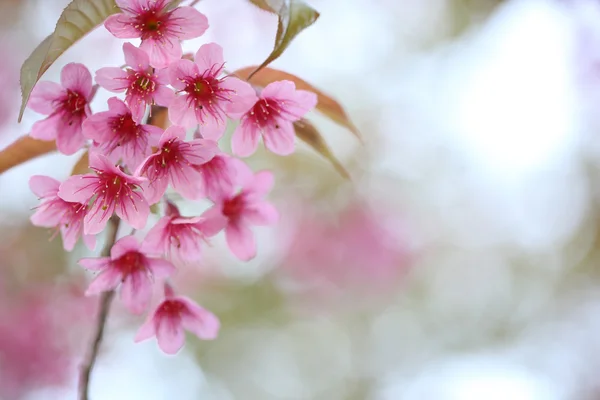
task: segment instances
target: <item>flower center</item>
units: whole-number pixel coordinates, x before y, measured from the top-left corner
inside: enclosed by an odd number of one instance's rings
[[[130,79],[129,77],[131,83],[128,92],[144,97],[151,95],[155,91],[156,87],[156,83],[153,76],[149,73],[139,72],[135,72],[130,69]]]
[[[178,316],[182,314],[184,312],[185,308],[184,304],[179,301],[175,300],[165,300],[160,307],[160,313],[164,313],[170,316]]]
[[[175,164],[179,163],[183,158],[181,155],[180,149],[178,143],[175,143],[176,139],[172,139],[163,145],[160,151],[160,156],[157,160],[162,168],[166,168]]]
[[[197,103],[210,103],[223,89],[219,88],[219,80],[213,77],[201,77],[191,81],[190,81],[185,89],[185,91],[195,99]]]
[[[120,146],[125,143],[131,142],[139,138],[140,132],[140,127],[133,119],[131,113],[125,114],[115,118],[111,122],[111,128],[117,135],[115,146]]]
[[[138,16],[136,23],[134,25],[139,31],[141,35],[141,40],[152,39],[157,39],[161,38],[163,29],[167,21],[168,15],[164,14],[160,14],[155,10],[149,10],[144,13]]]
[[[144,255],[136,251],[132,251],[127,253],[115,261],[116,266],[122,272],[124,276],[137,272],[142,271],[146,269],[145,259]]]
[[[226,217],[230,218],[237,218],[241,213],[245,206],[245,201],[244,197],[241,193],[229,199],[224,202],[222,212]]]
[[[282,108],[277,101],[270,99],[260,99],[254,106],[250,113],[251,117],[258,125],[262,127],[274,124],[276,128],[278,128],[277,119],[282,113]]]
[[[85,108],[87,101],[84,96],[82,96],[78,93],[67,88],[67,96],[63,102],[63,106],[66,111],[74,115],[80,115],[85,112]]]

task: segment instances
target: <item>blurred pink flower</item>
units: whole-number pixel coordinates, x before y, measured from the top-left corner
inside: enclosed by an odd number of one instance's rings
[[[134,236],[126,236],[115,243],[112,247],[110,257],[92,258],[86,258],[79,260],[79,264],[87,269],[100,272],[87,289],[86,295],[94,295],[114,289],[121,283],[120,294],[121,300],[131,313],[139,314],[146,310],[151,300],[153,282],[154,278],[163,279],[168,277],[175,271],[175,267],[168,261],[160,258],[156,258],[141,250],[140,244]]]
[[[175,354],[183,347],[185,340],[184,329],[191,332],[201,339],[208,340],[216,339],[220,326],[219,320],[215,315],[199,306],[192,300],[183,296],[175,296],[172,288],[167,284],[165,284],[165,298],[148,318],[138,331],[135,338],[135,342],[146,340],[153,336],[157,337],[158,344],[162,351],[168,354]]]
[[[208,28],[208,21],[206,17],[193,7],[177,7],[171,10],[171,0],[115,0],[122,13],[110,16],[105,22],[105,28],[116,37],[124,39],[141,38],[142,42],[140,47],[149,54],[151,64],[157,68],[165,68],[172,62],[181,58],[182,54],[182,49],[180,41],[200,37]]]
[[[76,175],[72,176],[60,185],[58,196],[64,200],[72,202],[79,202],[90,205],[86,210],[84,220],[84,234],[98,234],[104,229],[109,218],[115,213],[122,219],[136,229],[144,229],[150,211],[148,203],[144,197],[140,186],[146,179],[125,174],[122,170],[111,162],[103,155],[92,153],[90,157],[90,168],[94,170],[97,174]]]
[[[294,152],[295,133],[293,123],[300,119],[317,105],[317,94],[303,90],[296,90],[294,82],[288,81],[278,81],[269,84],[262,91],[259,97],[254,96],[252,108],[245,113],[237,115],[241,120],[232,137],[232,150],[234,154],[243,157],[249,156],[256,151],[259,139],[262,135],[265,147],[274,153],[281,155],[288,155]]]
[[[36,208],[36,212],[32,215],[30,219],[33,225],[41,227],[51,228],[58,227],[60,231],[63,241],[63,247],[68,251],[72,251],[81,234],[84,242],[90,249],[94,249],[96,242],[95,236],[83,234],[83,219],[88,205],[76,202],[69,202],[58,197],[60,182],[50,177],[38,175],[35,175],[30,178],[29,183],[30,189],[41,199],[41,204]]]
[[[228,220],[225,229],[226,240],[229,248],[235,256],[244,261],[254,258],[256,254],[256,243],[250,225],[273,225],[279,220],[279,214],[272,204],[263,199],[271,189],[274,182],[273,174],[269,171],[260,171],[247,178],[243,184],[242,190],[238,193],[232,192],[222,194],[220,198],[216,200],[216,204],[203,215],[208,219],[218,219],[224,217]]]
[[[46,81],[40,82],[34,87],[28,102],[28,107],[41,114],[49,115],[46,119],[36,122],[33,126],[30,135],[35,138],[48,141],[56,140],[57,149],[67,155],[73,154],[84,145],[85,139],[82,133],[82,123],[91,113],[89,106],[92,95],[92,78],[88,69],[83,64],[69,63],[61,70],[61,84]]]
[[[133,171],[152,153],[152,146],[156,146],[163,131],[160,127],[137,123],[133,118],[131,111],[124,102],[115,97],[108,99],[109,110],[105,112],[99,112],[89,117],[83,124],[83,132],[86,137],[95,141],[92,150],[105,155],[111,162],[118,163],[121,159]]]
[[[155,103],[161,106],[168,107],[173,100],[175,96],[174,92],[166,86],[168,83],[167,69],[154,71],[150,65],[148,56],[144,51],[137,48],[129,43],[124,43],[123,48],[126,64],[129,68],[125,70],[117,67],[110,67],[100,68],[96,73],[95,79],[98,84],[105,89],[115,93],[126,92],[125,100],[131,109],[133,118],[136,122],[140,122],[144,116],[147,106]]]
[[[176,262],[196,261],[201,258],[201,245],[210,237],[214,236],[220,232],[226,225],[226,220],[224,217],[207,219],[203,216],[193,217],[182,217],[177,208],[172,204],[168,202],[166,216],[160,219],[156,224],[148,233],[143,242],[143,248],[145,249],[158,251],[171,258]]]
[[[197,139],[186,142],[185,138],[186,134],[185,129],[179,126],[170,126],[163,134],[160,139],[157,152],[149,156],[139,167],[134,175],[139,176],[144,175],[149,179],[145,191],[146,198],[152,204],[158,202],[165,192],[169,183],[174,187],[172,188],[186,198],[193,199],[198,195],[199,172],[194,168],[211,160],[219,151],[217,143],[211,140]]]
[[[228,76],[219,79],[224,67],[223,49],[217,43],[209,43],[201,46],[195,56],[195,62],[185,59],[173,63],[169,68],[170,83],[177,91],[185,93],[176,98],[169,107],[169,117],[174,124],[181,125],[188,129],[200,123],[200,132],[203,138],[218,140],[223,134],[226,128],[227,117],[235,113],[240,115],[247,111],[252,105],[251,101],[255,93],[253,88],[247,83],[237,78]]]
[[[218,199],[224,194],[228,194],[234,191],[236,185],[241,183],[238,171],[240,169],[238,165],[241,161],[223,153],[218,154],[209,161],[195,168],[200,174],[198,198],[203,198],[207,197],[211,199]]]

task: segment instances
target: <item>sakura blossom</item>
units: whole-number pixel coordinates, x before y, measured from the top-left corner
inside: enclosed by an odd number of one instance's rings
[[[201,257],[202,253],[201,244],[207,242],[208,237],[214,236],[224,229],[226,222],[226,218],[212,218],[208,219],[203,216],[191,217],[183,217],[176,206],[168,202],[167,207],[166,216],[160,219],[153,228],[149,231],[144,240],[143,247],[149,249],[160,249],[161,253],[179,262],[198,261]]]
[[[120,297],[123,303],[132,314],[140,314],[147,309],[151,301],[154,279],[165,279],[174,273],[175,267],[169,261],[152,256],[148,253],[142,251],[139,241],[133,236],[126,236],[116,242],[111,249],[110,257],[86,258],[79,260],[79,264],[87,269],[100,272],[86,290],[86,295],[90,296],[115,289],[120,285]]]
[[[134,119],[131,111],[125,103],[114,96],[108,100],[109,111],[97,113],[87,119],[83,125],[83,132],[86,137],[94,141],[93,150],[105,155],[111,161],[116,163],[122,160],[129,168],[134,170],[147,157],[152,153],[152,147],[157,145],[163,130],[155,126],[144,124],[138,124]]]
[[[259,97],[255,97],[252,108],[242,115],[233,115],[242,118],[232,137],[232,152],[241,157],[246,157],[251,155],[256,151],[260,137],[262,136],[265,147],[272,152],[279,155],[288,155],[294,152],[294,144],[295,134],[293,122],[298,121],[317,105],[317,97],[315,93],[296,89],[294,82],[285,80],[270,83],[262,91]]]
[[[131,176],[125,173],[111,162],[104,155],[92,153],[90,157],[90,167],[96,174],[76,175],[72,176],[60,185],[58,196],[66,201],[79,202],[90,205],[86,210],[84,220],[84,234],[93,234],[100,233],[105,227],[108,220],[114,213],[136,229],[144,229],[149,213],[149,206],[144,196],[140,185],[145,182],[145,178]]]
[[[272,204],[263,199],[271,189],[274,181],[273,174],[269,171],[260,171],[248,179],[239,193],[232,192],[218,199],[213,207],[204,213],[206,219],[226,217],[227,221],[225,232],[227,244],[232,253],[241,260],[248,261],[256,256],[256,245],[254,236],[250,228],[253,225],[262,226],[275,224],[279,218],[279,214]]]
[[[256,96],[253,88],[246,82],[231,76],[220,77],[223,71],[224,65],[223,49],[217,43],[209,43],[201,46],[195,55],[194,61],[183,59],[172,63],[169,68],[169,77],[171,85],[181,94],[169,105],[169,117],[174,124],[180,125],[186,128],[190,128],[200,124],[200,133],[204,138],[218,140],[224,133],[227,123],[227,118],[236,115],[242,115],[252,107],[253,101]]]
[[[40,198],[41,202],[30,219],[33,225],[41,227],[52,228],[58,228],[61,234],[63,242],[63,246],[66,251],[72,251],[80,236],[83,236],[84,243],[91,249],[95,248],[96,240],[95,236],[87,234],[83,234],[83,219],[88,205],[77,202],[69,202],[58,197],[60,182],[53,178],[41,175],[35,175],[30,178],[29,183],[30,189]]]
[[[192,39],[201,36],[208,28],[208,19],[195,8],[187,6],[172,8],[170,0],[115,0],[122,12],[109,17],[105,22],[106,29],[118,38],[127,39],[140,38],[142,42],[140,47],[149,54],[151,65],[157,68],[165,68],[172,62],[181,58],[182,54],[181,40]]]
[[[140,165],[135,174],[137,176],[145,176],[149,179],[145,189],[146,198],[151,205],[158,202],[165,192],[170,182],[174,190],[186,198],[193,199],[198,191],[197,186],[201,175],[195,168],[211,160],[218,152],[217,143],[211,140],[197,139],[185,142],[186,133],[185,129],[179,126],[170,126],[163,134],[160,139],[157,152],[151,155]]]
[[[220,322],[215,315],[201,307],[187,296],[175,296],[173,289],[165,283],[165,298],[139,329],[135,337],[135,342],[145,341],[155,335],[160,349],[167,354],[176,354],[183,346],[185,342],[184,330],[188,330],[199,338],[205,340],[211,340],[217,337],[220,327]]]
[[[61,71],[60,84],[54,82],[44,81],[38,83],[34,88],[28,102],[28,107],[34,111],[49,116],[35,123],[29,136],[37,139],[49,141],[56,140],[57,149],[62,153],[68,155],[73,154],[85,145],[85,139],[82,133],[82,123],[91,113],[89,105],[93,94],[91,73],[83,64],[69,63]]]
[[[209,161],[195,168],[200,174],[198,198],[203,198],[207,197],[211,199],[216,199],[224,193],[229,193],[233,191],[240,180],[240,170],[245,167],[241,161],[226,154],[221,153],[216,155]]]
[[[115,93],[125,92],[125,100],[131,109],[133,119],[139,123],[144,116],[148,105],[155,104],[166,107],[171,103],[175,96],[173,91],[167,87],[168,81],[167,70],[154,70],[150,65],[149,57],[147,53],[129,43],[124,43],[123,50],[127,67],[125,70],[118,67],[105,67],[98,70],[95,77],[97,83],[105,89]]]

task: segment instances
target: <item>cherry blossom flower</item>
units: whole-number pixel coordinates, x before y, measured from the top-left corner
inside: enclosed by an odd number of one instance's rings
[[[175,97],[174,92],[166,86],[168,83],[168,75],[167,70],[160,70],[156,71],[150,66],[148,54],[129,43],[124,43],[123,48],[126,64],[130,67],[125,70],[117,67],[107,67],[99,69],[96,73],[95,79],[98,84],[105,89],[115,93],[126,92],[125,102],[130,106],[132,112],[133,118],[136,122],[140,122],[144,116],[147,106],[155,103],[161,106],[167,107]]]
[[[240,168],[239,164],[243,162],[224,153],[218,154],[209,161],[195,168],[200,174],[198,199],[205,198],[215,199],[220,197],[223,193],[231,193],[235,188],[237,184],[240,180],[238,176]]]
[[[139,329],[135,337],[135,342],[139,342],[156,336],[160,349],[167,354],[176,354],[183,346],[185,342],[184,329],[191,332],[201,339],[206,340],[216,339],[220,327],[220,323],[217,317],[209,311],[204,309],[192,300],[183,296],[175,296],[173,290],[169,285],[165,283],[165,298]]]
[[[114,96],[108,100],[109,111],[93,114],[83,124],[83,134],[94,141],[93,149],[107,156],[109,160],[116,163],[121,160],[131,169],[135,170],[143,160],[152,153],[152,147],[157,145],[163,130],[155,126],[137,123],[133,118],[132,113],[125,103]]]
[[[241,120],[232,137],[232,152],[241,157],[249,156],[256,151],[260,136],[262,136],[266,148],[272,152],[281,155],[288,155],[293,153],[295,136],[293,123],[306,115],[317,103],[317,97],[314,93],[303,90],[296,90],[294,82],[289,81],[277,81],[269,84],[262,90],[260,97],[256,98],[253,107],[247,112],[240,116]]]
[[[68,251],[72,251],[75,245],[83,231],[83,221],[87,205],[77,202],[69,202],[58,197],[60,182],[48,176],[37,175],[30,177],[29,184],[30,188],[42,201],[40,205],[36,208],[36,212],[30,218],[33,225],[41,227],[52,228],[57,227],[60,231],[63,241],[63,247]],[[95,236],[83,234],[83,242],[91,249],[95,248],[96,240]]]
[[[201,13],[192,7],[179,7],[172,9],[169,4],[172,0],[115,0],[122,12],[111,16],[105,21],[105,28],[116,37],[124,39],[141,38],[141,49],[147,52],[150,57],[150,63],[157,68],[167,67],[170,63],[181,58],[182,54],[182,49],[180,41],[200,37],[208,28],[208,19]]]
[[[234,114],[241,115],[250,109],[256,96],[253,88],[247,83],[237,78],[228,76],[219,79],[224,67],[223,50],[217,43],[209,43],[200,47],[195,56],[195,62],[185,59],[170,64],[169,71],[170,84],[182,94],[174,100],[169,107],[169,117],[173,123],[188,128],[200,124],[200,132],[204,138],[218,140],[223,134],[226,128],[227,116]]]
[[[131,176],[126,174],[118,167],[113,164],[103,155],[92,153],[90,157],[90,168],[94,170],[97,174],[76,175],[72,176],[60,185],[58,196],[66,201],[79,202],[90,205],[86,210],[84,221],[84,234],[96,234],[103,230],[109,218],[115,213],[122,219],[136,229],[144,229],[150,211],[148,203],[144,197],[140,185],[145,182],[145,178]]]
[[[61,70],[61,84],[46,81],[40,82],[34,87],[28,102],[28,107],[41,114],[50,115],[46,118],[35,123],[30,134],[33,138],[50,141],[56,140],[57,149],[64,154],[69,155],[73,154],[84,145],[85,139],[82,133],[82,123],[91,113],[89,105],[92,95],[92,78],[88,69],[83,64],[69,63]]]
[[[250,225],[270,225],[278,222],[279,214],[272,204],[264,200],[264,196],[270,191],[273,185],[273,174],[269,171],[260,171],[246,180],[241,191],[237,195],[233,192],[218,199],[213,207],[205,212],[204,216],[208,219],[224,216],[227,220],[227,225],[225,229],[226,240],[229,248],[235,256],[244,261],[254,258],[256,254],[256,245],[253,233],[250,229]]]
[[[226,224],[226,220],[224,217],[207,219],[202,216],[194,217],[182,217],[174,204],[168,202],[166,216],[160,219],[157,223],[148,233],[143,243],[143,248],[152,249],[160,249],[161,252],[175,261],[183,262],[199,260],[201,256],[201,244],[206,241],[208,237],[214,236],[222,230]]]
[[[169,183],[172,185],[173,189],[186,198],[193,199],[197,195],[200,173],[194,168],[212,159],[219,152],[216,141],[201,139],[195,139],[188,142],[184,141],[186,134],[185,129],[179,126],[170,126],[163,134],[160,139],[157,152],[148,157],[139,167],[135,174],[138,176],[143,175],[147,177],[148,181],[145,193],[147,200],[152,204],[158,202],[165,192]]]
[[[87,269],[100,272],[89,286],[86,292],[88,296],[115,289],[121,283],[120,296],[123,303],[129,311],[138,315],[147,309],[151,300],[154,278],[163,279],[167,278],[175,271],[175,267],[170,262],[160,258],[152,257],[140,249],[140,244],[134,236],[126,236],[116,242],[112,247],[110,257],[90,258],[81,259],[78,263]]]

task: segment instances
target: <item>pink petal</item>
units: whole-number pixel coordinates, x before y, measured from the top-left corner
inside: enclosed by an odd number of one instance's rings
[[[161,85],[156,88],[156,89],[153,95],[154,102],[158,105],[165,107],[169,107],[176,97],[174,91],[169,88],[165,86]]]
[[[263,140],[266,148],[276,154],[284,156],[292,154],[295,149],[295,131],[292,122],[284,120],[280,120],[278,123],[279,128],[273,127],[266,127],[263,133]]]
[[[168,67],[170,63],[180,59],[182,56],[182,52],[181,43],[176,39],[172,39],[169,37],[163,36],[161,41],[150,39],[143,40],[140,46],[140,48],[148,53],[150,58],[150,64],[156,68],[164,68]]]
[[[175,268],[173,264],[167,260],[156,258],[148,258],[148,267],[151,271],[154,277],[158,279],[164,279],[171,276],[175,272]]]
[[[91,250],[94,250],[96,246],[96,236],[94,235],[82,235],[84,244]]]
[[[32,191],[36,195],[41,198],[51,196],[53,196],[57,194],[60,186],[60,182],[53,178],[47,176],[39,175],[35,175],[30,177],[29,182],[29,186]]]
[[[153,312],[146,320],[142,326],[138,330],[134,339],[134,342],[140,342],[148,339],[155,335],[155,328],[156,324],[155,319],[156,312]]]
[[[96,186],[99,178],[93,174],[87,174],[85,175],[73,175],[60,185],[58,195],[61,198],[66,201],[73,202],[77,202],[86,204],[95,193]]]
[[[258,98],[254,89],[249,83],[234,77],[227,77],[221,82],[220,86],[226,89],[232,90],[231,101],[225,105],[225,110],[228,116],[232,118],[239,119],[246,113],[251,110],[258,100]]]
[[[121,300],[127,309],[133,314],[140,314],[146,310],[150,303],[152,295],[152,282],[146,273],[142,272],[135,272],[128,275],[123,282],[120,289],[120,296]]]
[[[99,257],[97,258],[85,258],[78,260],[78,264],[87,269],[93,271],[100,271],[105,269],[109,267],[111,261],[111,257]]]
[[[57,127],[56,147],[58,151],[66,155],[72,155],[83,147],[86,141],[82,131],[82,120],[75,120]]]
[[[148,138],[148,141],[151,146],[158,146],[158,145],[160,138],[164,132],[161,128],[156,126],[150,125],[143,125],[143,130],[145,134]]]
[[[156,331],[156,333],[158,344],[162,351],[168,354],[175,354],[183,347],[185,340],[184,331],[180,319],[169,315],[164,315],[160,317]]]
[[[245,191],[252,192],[256,195],[264,195],[268,193],[272,188],[274,184],[274,176],[272,172],[265,170],[255,173],[252,183],[245,188]]]
[[[126,64],[136,71],[146,71],[150,67],[149,58],[148,54],[144,51],[136,47],[130,43],[124,43],[123,48],[124,55]]]
[[[186,152],[186,158],[189,163],[195,165],[201,165],[208,162],[213,159],[214,156],[220,152],[217,142],[213,140],[203,139],[195,139],[188,142],[189,146],[189,151]]]
[[[186,88],[185,77],[193,77],[201,73],[200,72],[197,65],[191,61],[186,59],[182,59],[174,62],[167,68],[170,84],[177,90],[183,90]]]
[[[82,132],[83,136],[98,143],[103,143],[111,138],[114,133],[109,124],[109,119],[114,116],[114,113],[110,111],[100,112],[93,115],[85,120],[82,125]]]
[[[185,128],[190,128],[198,124],[195,111],[193,107],[188,104],[188,95],[182,95],[175,98],[169,107],[168,112],[169,118],[173,124],[179,125]]]
[[[146,113],[146,109],[148,104],[145,100],[138,96],[129,95],[125,97],[128,105],[129,105],[134,121],[139,122],[143,119]]]
[[[35,226],[48,228],[52,228],[58,226],[61,222],[64,214],[64,210],[54,205],[48,207],[42,204],[30,218],[31,223]]]
[[[215,339],[218,335],[220,327],[220,323],[217,317],[207,310],[199,306],[194,302],[192,300],[182,296],[178,296],[177,299],[182,302],[187,306],[188,313],[183,313],[181,322],[184,328],[193,333],[202,340],[210,340]]]
[[[112,290],[116,288],[120,283],[122,278],[122,274],[115,268],[109,267],[101,272],[90,284],[85,293],[86,296],[96,295],[102,292]]]
[[[168,85],[169,83],[169,68],[167,67],[168,68],[159,69],[155,69],[154,75],[155,77],[156,82],[160,85]]]
[[[235,170],[235,181],[236,185],[245,187],[251,184],[254,180],[255,176],[252,170],[245,162],[240,159],[236,158],[230,158],[230,162],[232,166]]]
[[[194,199],[197,195],[200,178],[199,173],[189,165],[184,165],[186,166],[176,167],[169,168],[169,176],[173,189],[187,199]]]
[[[53,103],[61,98],[64,93],[62,86],[60,84],[53,82],[43,81],[36,84],[32,91],[27,104],[29,108],[38,113],[48,115],[55,111]]]
[[[205,235],[208,237],[214,236],[223,230],[227,225],[227,219],[221,214],[220,210],[216,209],[216,211],[210,211],[213,209],[209,209],[202,214],[202,220],[196,224],[197,228]]]
[[[123,14],[116,14],[110,16],[105,20],[104,25],[107,30],[113,35],[118,38],[125,39],[140,38],[140,33],[135,27],[135,19],[127,15]]]
[[[98,84],[105,89],[114,92],[121,92],[128,88],[130,84],[127,72],[119,68],[115,67],[104,67],[96,71],[95,79]]]
[[[227,121],[226,116],[221,113],[217,113],[213,116],[206,113],[203,113],[204,117],[202,122],[199,127],[199,131],[203,138],[210,139],[216,141],[220,139],[223,135],[227,127]],[[196,115],[198,116],[198,112],[201,110],[197,110]],[[197,121],[199,119],[197,116]]]
[[[241,123],[237,127],[232,136],[231,148],[234,154],[240,157],[247,157],[255,153],[257,149],[260,136],[259,132],[253,123],[250,119],[243,119]]]
[[[202,72],[210,70],[214,67],[220,68],[224,63],[223,50],[221,46],[215,43],[208,43],[203,45],[202,45],[196,53],[194,59],[195,63],[198,65],[198,69]]]
[[[162,217],[152,228],[147,234],[142,243],[142,249],[144,253],[151,255],[160,255],[165,253],[167,247],[168,241],[168,233],[167,229],[171,219],[170,217]]]
[[[245,209],[243,214],[246,221],[253,225],[257,225],[262,226],[272,225],[278,222],[279,218],[279,214],[276,208],[271,204],[267,202],[262,202],[254,205],[250,208]]]
[[[165,193],[169,183],[167,177],[162,174],[155,179],[150,181],[144,189],[144,195],[146,199],[149,204],[155,204],[160,201],[160,200]],[[150,168],[154,168],[151,165]]]
[[[130,113],[130,109],[125,102],[120,99],[117,97],[110,97],[107,102],[109,109],[112,114],[116,116],[121,115],[125,115]]]
[[[180,126],[173,125],[166,129],[160,139],[159,144],[161,146],[173,139],[179,140],[181,141],[185,141],[186,135],[186,130]]]
[[[253,233],[247,226],[239,223],[231,223],[225,228],[226,241],[231,252],[238,258],[243,261],[248,261],[256,256],[256,245]]]
[[[134,228],[139,230],[144,229],[150,212],[149,204],[142,194],[136,191],[132,193],[132,198],[126,201],[124,199],[116,208],[116,214],[128,223]]]
[[[139,252],[140,248],[140,244],[136,237],[130,235],[122,238],[117,241],[112,247],[110,252],[112,260],[116,260],[120,258],[126,254],[130,252]]]
[[[296,100],[295,96],[296,88],[294,82],[286,80],[276,81],[269,84],[262,90],[261,94],[261,98],[271,98],[276,99],[282,101],[286,101],[292,102]]]
[[[285,104],[285,109],[290,113],[296,115],[299,119],[317,106],[318,100],[317,95],[313,92],[302,90],[296,90],[294,97],[294,101]]]
[[[34,124],[30,133],[28,134],[32,137],[37,139],[49,141],[55,139],[57,134],[58,126],[62,122],[62,117],[60,113],[57,113],[52,115],[45,119],[38,121]]]
[[[170,247],[171,257],[181,262],[198,261],[202,256],[201,245],[203,242],[199,236],[189,231],[185,231],[176,237],[177,242],[170,242]]]
[[[92,77],[90,72],[83,64],[75,63],[69,63],[61,70],[61,83],[63,87],[81,94],[87,99],[90,97],[92,89]]]
[[[104,205],[100,199],[96,199],[84,217],[84,234],[91,235],[97,234],[103,231],[110,217],[114,214],[115,205],[114,201]]]
[[[207,17],[193,7],[183,6],[173,10],[169,18],[169,22],[177,26],[177,37],[182,40],[193,39],[203,35],[209,26]]]
[[[80,235],[81,227],[79,226],[75,226],[72,224],[67,227],[64,223],[60,228],[61,234],[63,241],[63,248],[69,252],[73,250],[78,240]]]

